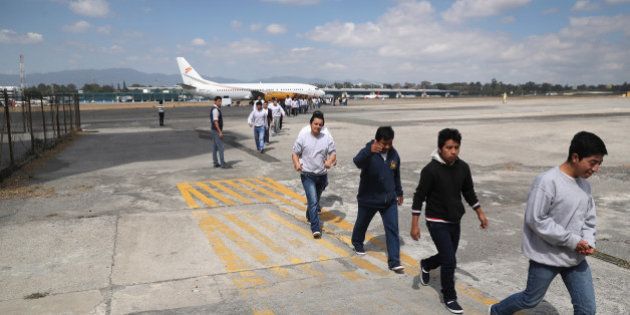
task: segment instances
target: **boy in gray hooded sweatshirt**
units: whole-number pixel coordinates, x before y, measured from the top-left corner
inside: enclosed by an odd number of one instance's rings
[[[511,295],[499,303],[491,306],[489,314],[512,314],[520,310],[532,308],[539,304],[555,276],[560,274],[570,294],[575,314],[595,314],[596,310],[595,297],[590,269],[585,257],[594,253],[596,212],[590,185],[586,179],[599,170],[603,157],[607,152],[604,142],[595,134],[583,131],[576,134],[571,142],[568,158],[564,163],[541,174],[536,178],[530,190],[525,211],[524,230],[522,245],[524,255],[530,259],[527,284],[525,291]]]

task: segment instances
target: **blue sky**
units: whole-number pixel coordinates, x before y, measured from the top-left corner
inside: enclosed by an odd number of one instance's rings
[[[127,67],[142,71],[172,74],[177,73],[175,57],[184,56],[202,75],[229,77],[245,80],[281,75],[299,76],[332,80],[355,79],[377,82],[451,82],[490,81],[493,77],[502,82],[521,83],[529,81],[569,84],[620,83],[630,80],[630,0],[481,0],[427,1],[281,0],[187,1],[145,0],[25,0],[21,1],[3,1],[0,18],[0,73],[18,74],[18,55],[25,54],[27,73],[80,69],[97,69]]]

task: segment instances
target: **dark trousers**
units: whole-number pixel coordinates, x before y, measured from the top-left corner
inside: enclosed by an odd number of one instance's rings
[[[454,275],[456,267],[456,253],[460,237],[461,228],[459,222],[458,224],[431,222],[427,221],[427,225],[429,232],[438,252],[436,255],[423,260],[423,267],[427,271],[440,267],[440,275],[442,291],[444,301],[457,300],[454,281]]]
[[[388,267],[392,268],[400,265],[400,246],[398,222],[398,214],[396,201],[389,206],[384,208],[371,208],[359,206],[357,218],[353,229],[352,238],[353,247],[358,250],[363,250],[363,244],[366,232],[371,221],[376,213],[380,213],[384,226],[386,238],[386,244],[388,256]]]
[[[164,125],[164,119],[165,113],[163,112],[159,112],[159,125],[162,126]]]
[[[269,139],[269,125],[267,125],[265,129],[264,136],[264,141],[265,143],[269,143],[270,142]]]

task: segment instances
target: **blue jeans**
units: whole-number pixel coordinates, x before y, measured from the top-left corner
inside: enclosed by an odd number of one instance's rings
[[[213,161],[214,165],[219,165],[223,166],[225,165],[224,156],[224,144],[217,131],[211,129],[211,132],[210,132],[213,143],[212,146],[212,153]],[[218,153],[218,158],[217,156]]]
[[[525,291],[511,295],[499,303],[492,306],[491,313],[499,315],[506,314],[512,314],[520,310],[533,308],[541,302],[549,286],[556,275],[560,274],[570,294],[574,310],[574,314],[595,314],[596,310],[595,295],[592,280],[591,270],[586,260],[575,266],[571,267],[557,267],[541,264],[530,260],[527,283]]]
[[[263,126],[255,126],[254,129],[254,138],[256,145],[257,150],[260,151],[264,149],[264,145],[265,127]]]
[[[432,222],[427,221],[427,225],[429,232],[438,252],[436,255],[423,260],[423,267],[427,271],[440,267],[441,290],[445,302],[457,299],[455,288],[455,279],[454,275],[456,267],[456,254],[460,237],[460,224]]]
[[[388,254],[388,263],[389,269],[400,265],[400,247],[398,221],[398,212],[395,200],[391,205],[385,208],[376,209],[359,206],[357,218],[353,229],[352,238],[352,243],[356,250],[363,250],[363,243],[365,239],[365,235],[369,225],[376,212],[380,213],[383,223],[385,231],[387,252]]]
[[[320,201],[321,195],[328,184],[327,178],[327,174],[319,175],[303,172],[300,177],[304,188],[307,200],[307,208],[306,215],[310,222],[312,232],[321,231],[321,226],[318,213],[321,208]]]

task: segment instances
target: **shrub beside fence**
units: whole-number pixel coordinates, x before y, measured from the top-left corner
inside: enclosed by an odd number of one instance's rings
[[[8,176],[18,167],[32,158],[55,146],[60,141],[67,137],[75,131],[80,130],[80,117],[79,98],[77,94],[57,94],[46,97],[32,98],[10,94],[5,90],[0,92],[0,133],[0,180]]]

